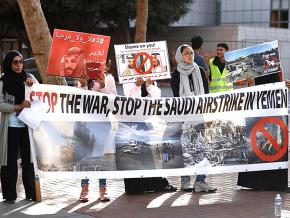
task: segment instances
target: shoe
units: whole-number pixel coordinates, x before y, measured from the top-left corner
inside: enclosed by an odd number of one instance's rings
[[[177,188],[171,185],[167,185],[164,190],[166,192],[176,192],[177,190]]]
[[[290,193],[290,187],[285,187],[283,190],[283,192],[288,193]]]
[[[26,200],[32,201],[36,201],[36,198],[34,197],[26,197]]]
[[[199,181],[201,182],[195,182],[193,188],[193,192],[213,192],[217,191],[217,188],[213,187],[209,185],[204,181]]]
[[[82,179],[81,182],[81,188],[82,188],[79,199],[82,202],[87,202],[88,200],[89,184],[89,179],[85,178],[86,179]]]
[[[102,202],[106,202],[110,201],[110,199],[107,193],[105,192],[107,191],[106,186],[100,186],[99,189],[99,198]]]
[[[5,200],[2,202],[9,204],[14,204],[15,202],[15,200]]]
[[[192,192],[192,190],[190,182],[190,177],[186,177],[188,176],[184,177],[181,177],[181,190],[184,191],[188,192]]]

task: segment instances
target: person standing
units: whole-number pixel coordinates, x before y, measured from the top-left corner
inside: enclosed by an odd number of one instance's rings
[[[22,177],[26,199],[36,201],[34,181],[34,169],[31,157],[29,136],[28,132],[28,128],[23,122],[18,119],[18,116],[22,109],[30,107],[30,102],[25,99],[25,84],[32,86],[33,80],[23,71],[23,56],[17,51],[13,50],[8,52],[3,61],[3,69],[4,75],[1,79],[0,84],[0,112],[2,112],[0,127],[0,150],[1,172],[1,185],[4,202],[10,204],[14,203],[17,197],[16,185],[18,174],[17,160],[18,156],[18,151],[20,151],[22,170]]]
[[[111,74],[105,73],[104,76],[99,78],[95,80],[87,80],[86,78],[78,80],[78,87],[83,89],[86,90],[90,90],[102,93],[117,95],[116,85],[115,82],[114,78]],[[105,148],[109,149],[115,146],[112,144],[114,144],[112,128],[110,123],[98,123],[103,130],[106,129],[108,132],[105,142],[110,143],[105,145],[102,153],[105,153]],[[99,179],[99,199],[103,202],[110,201],[110,197],[107,193],[107,180],[103,178],[104,179]],[[82,188],[79,199],[82,203],[88,201],[89,183],[89,178],[85,178],[81,180],[81,186]],[[111,61],[109,60],[106,66],[105,71],[109,71],[110,67]]]
[[[241,172],[238,174],[238,178],[237,185],[244,187],[251,188],[255,190],[270,190],[290,192],[290,190],[288,187],[288,169],[278,169],[276,170],[255,171],[251,172]],[[273,74],[265,75],[254,79],[254,84],[256,85],[260,85],[270,83],[279,82],[281,81],[281,77],[278,72]],[[289,81],[286,81],[286,85],[289,89]],[[287,152],[285,156],[288,156],[288,152]]]
[[[158,177],[149,177],[147,178],[128,178],[124,179],[125,187],[125,192],[128,194],[141,194],[147,192],[154,192],[163,191],[170,192],[174,192],[178,189],[169,184],[168,180],[166,178]],[[142,97],[161,98],[161,89],[157,86],[157,82],[155,82],[148,78],[146,81],[143,81],[143,78],[139,77],[136,81],[136,83],[127,83],[123,84],[124,95],[128,97],[135,97],[139,98]]]
[[[193,51],[194,49],[194,62],[199,66],[201,75],[202,77],[204,89],[206,94],[209,93],[209,69],[204,57],[200,54],[201,49],[203,42],[203,41],[202,37],[198,36],[194,36],[191,40],[192,46]]]
[[[201,74],[198,65],[194,61],[194,51],[189,45],[185,44],[177,48],[176,52],[175,57],[177,64],[177,68],[173,71],[170,83],[173,93],[174,97],[188,96],[192,96],[201,95],[205,93]],[[185,191],[189,191],[193,190],[195,192],[214,192],[218,189],[209,185],[205,182],[206,176],[204,175],[197,175],[193,188],[191,188],[191,182],[190,176],[181,176],[181,189]]]
[[[225,43],[220,43],[218,44],[217,45],[216,54],[215,58],[209,60],[210,75],[209,78],[210,81],[209,86],[209,92],[212,93],[221,92],[226,91],[233,90],[233,83],[228,83],[226,80],[226,71],[224,53],[228,51],[229,49],[228,45]]]

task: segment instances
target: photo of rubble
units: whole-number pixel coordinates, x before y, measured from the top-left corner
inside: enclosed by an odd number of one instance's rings
[[[108,171],[116,169],[115,158],[114,138],[113,131],[111,127],[111,123],[91,122],[44,122],[34,133],[34,142],[36,145],[36,155],[39,169],[45,171]]]
[[[273,41],[253,46],[228,52],[225,53],[226,66],[227,72],[227,82],[233,82],[241,80],[245,80],[248,77],[258,77],[266,74],[277,73],[281,71],[279,52],[278,45],[278,41]]]
[[[248,162],[248,158],[247,151],[249,146],[246,134],[245,127],[242,123],[236,123],[232,121],[222,120],[214,120],[214,121],[203,123],[205,122],[185,122],[182,127],[182,134],[181,139],[183,154],[183,160],[186,167],[189,167],[199,163],[205,158],[209,161],[211,165],[226,165],[245,164]]]
[[[116,159],[116,166],[118,170],[145,170],[152,169],[183,168],[183,159],[180,139],[181,133],[181,123],[167,123],[159,121],[154,122],[144,123],[120,123],[115,133]]]
[[[288,147],[288,140],[285,145],[285,140],[284,142],[285,136],[283,130],[280,125],[276,125],[278,124],[272,122],[268,122],[263,125],[263,129],[267,131],[281,149],[283,145]],[[255,133],[256,137],[256,142],[259,149],[264,154],[270,157],[278,153],[275,147],[276,146],[273,146],[269,139],[269,137],[265,137],[265,133],[262,132],[262,131],[258,131]],[[252,131],[253,126],[260,120],[264,117],[254,117],[252,118],[246,118],[246,134],[249,139]],[[249,156],[248,157],[248,163],[251,164],[259,163],[263,163],[268,162],[260,159],[254,151],[252,146],[249,146],[248,151]],[[288,116],[276,116],[278,117],[273,117],[281,121],[286,125],[284,126],[288,126]],[[289,149],[287,149],[284,155],[275,162],[278,162],[283,161],[287,161],[288,159],[288,150]],[[288,129],[286,130],[287,134],[288,134]]]

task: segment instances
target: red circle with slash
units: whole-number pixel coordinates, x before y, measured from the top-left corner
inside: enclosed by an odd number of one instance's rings
[[[251,131],[250,136],[251,144],[255,153],[260,159],[268,162],[272,162],[277,160],[281,158],[287,152],[288,144],[288,129],[286,124],[281,120],[277,118],[273,117],[265,117],[256,122]],[[270,154],[265,154],[259,147],[257,143],[256,136],[256,132],[261,132],[264,136],[272,145],[276,151],[276,153],[274,154],[268,155]],[[277,141],[264,127],[266,123],[273,123],[281,127],[282,130],[284,135],[284,138],[282,146],[279,145]]]
[[[133,67],[137,73],[142,74],[148,74],[152,71],[153,67],[153,58],[148,53],[144,52],[140,52],[140,53],[135,54],[133,61]],[[150,61],[150,66],[148,70],[144,71],[142,69],[144,65],[145,65],[148,60]],[[142,56],[146,57],[144,59],[139,66],[136,65],[137,59]]]

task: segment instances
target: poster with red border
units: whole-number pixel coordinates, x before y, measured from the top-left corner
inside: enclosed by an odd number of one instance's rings
[[[151,42],[128,44],[114,45],[118,75],[120,83],[126,83],[135,82],[138,77],[142,77],[145,79],[149,78],[153,80],[159,80],[169,78],[171,78],[170,71],[170,67],[168,53],[167,45],[166,41],[157,41],[155,42]]]
[[[47,74],[55,76],[60,76],[78,78],[87,75],[89,78],[94,79],[103,76],[104,72],[107,55],[110,41],[110,36],[99,35],[95,34],[86,33],[70,31],[66,30],[56,29],[54,31],[48,66]]]

